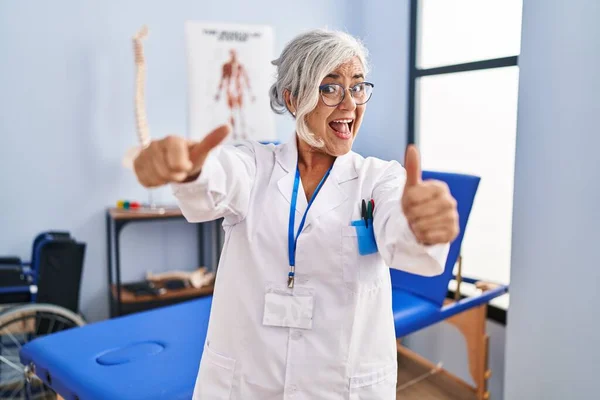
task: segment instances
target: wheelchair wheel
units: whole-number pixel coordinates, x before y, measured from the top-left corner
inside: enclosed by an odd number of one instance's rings
[[[9,308],[0,312],[0,400],[11,399],[25,399],[29,400],[56,399],[56,394],[49,388],[27,367],[20,362],[19,352],[23,345],[39,337],[76,327],[84,325],[85,321],[78,315],[65,308],[49,304],[26,304]]]

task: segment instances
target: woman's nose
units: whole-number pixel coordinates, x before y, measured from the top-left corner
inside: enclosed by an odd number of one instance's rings
[[[347,92],[343,100],[340,104],[340,108],[344,109],[345,110],[353,110],[356,108],[356,104],[354,99],[351,94],[350,89],[346,89]]]

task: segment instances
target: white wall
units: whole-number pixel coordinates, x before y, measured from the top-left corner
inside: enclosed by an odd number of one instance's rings
[[[385,159],[403,160],[406,140],[408,73],[409,25],[409,1],[381,0],[362,1],[352,1],[356,6],[353,18],[357,18],[359,22],[353,26],[354,33],[362,38],[370,53],[372,69],[367,79],[375,84],[373,95],[367,106],[367,110],[361,130],[355,142],[355,150],[362,154],[375,156]]]
[[[578,0],[566,2],[557,0],[531,0],[524,3],[520,90],[515,183],[511,300],[507,334],[506,399],[587,400],[598,397],[598,362],[600,358],[600,325],[598,321],[600,298],[600,266],[597,255],[600,217],[600,162],[598,156],[600,145],[600,73],[600,2],[593,0]]]

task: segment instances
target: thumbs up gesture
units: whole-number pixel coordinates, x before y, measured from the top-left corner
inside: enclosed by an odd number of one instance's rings
[[[421,177],[421,170],[419,153],[415,145],[409,145],[406,151],[405,160],[406,182],[401,201],[402,209],[415,236],[420,243],[427,245],[446,243],[453,241],[459,233],[457,202],[452,196],[446,183],[434,180],[423,181]]]
[[[169,136],[160,140],[152,141],[150,145],[142,150],[134,162],[134,170],[139,182],[146,187],[154,187],[176,182],[184,182],[193,180],[198,176],[209,152],[221,143],[229,133],[231,128],[226,124],[217,128],[206,136],[201,142],[193,143],[184,138],[176,136]]]

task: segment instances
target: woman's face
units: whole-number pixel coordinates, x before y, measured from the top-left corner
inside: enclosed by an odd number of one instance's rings
[[[353,142],[359,130],[367,104],[356,105],[348,89],[365,80],[363,66],[357,56],[349,61],[341,65],[324,78],[320,85],[337,83],[344,87],[346,91],[343,101],[338,105],[333,107],[325,104],[321,95],[317,107],[306,116],[306,122],[311,132],[325,143],[322,151],[333,156],[342,156],[351,150]]]

